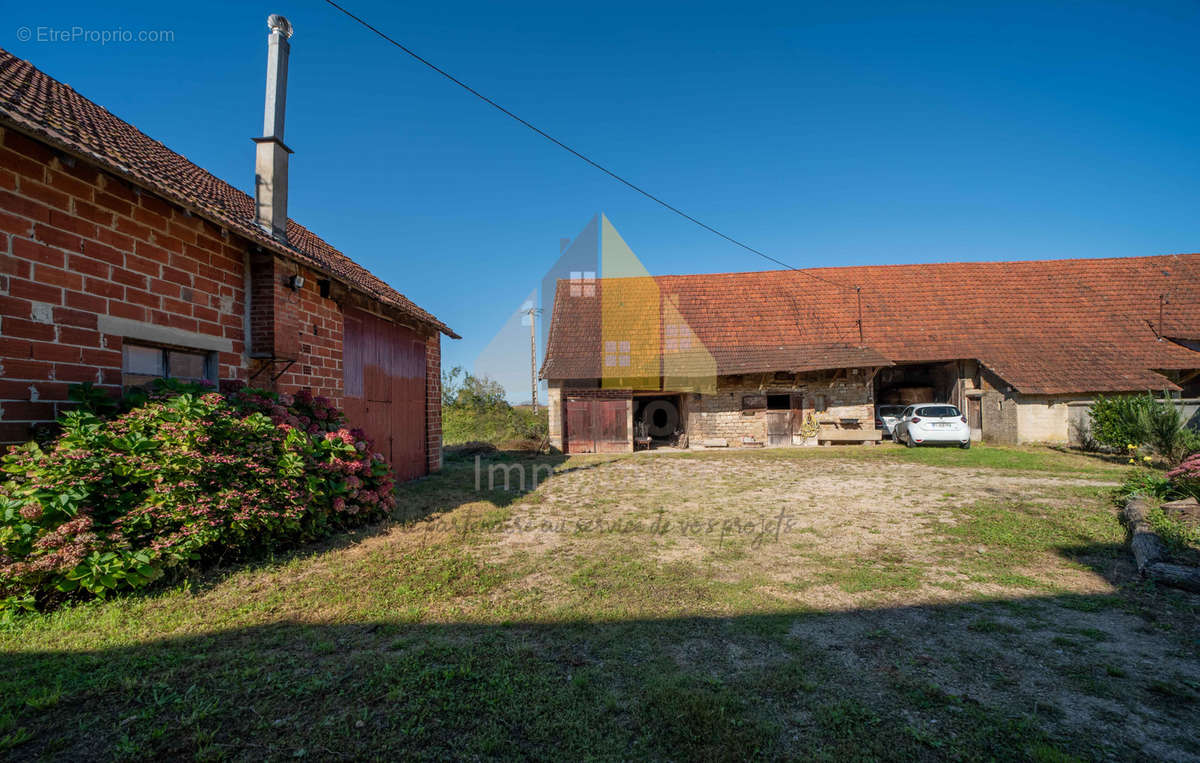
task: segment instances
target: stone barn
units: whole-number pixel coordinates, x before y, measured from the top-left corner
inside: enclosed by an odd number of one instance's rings
[[[701,275],[588,279],[586,289],[568,279],[557,282],[542,377],[548,380],[551,444],[568,452],[623,451],[666,444],[721,448],[876,442],[882,438],[874,416],[877,404],[933,402],[954,403],[968,418],[974,438],[999,443],[1070,442],[1087,427],[1086,407],[1097,394],[1152,391],[1190,398],[1200,391],[1200,254],[1153,257],[876,266]]]

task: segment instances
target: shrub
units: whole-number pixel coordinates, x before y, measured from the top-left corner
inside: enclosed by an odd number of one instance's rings
[[[1167,476],[1161,472],[1149,469],[1134,469],[1125,479],[1118,491],[1121,498],[1136,494],[1162,499],[1178,497],[1176,487]]]
[[[1156,399],[1148,394],[1111,397],[1098,396],[1089,409],[1092,435],[1097,442],[1112,449],[1123,450],[1133,447],[1148,446],[1168,461],[1173,462],[1200,448],[1200,434],[1188,429],[1181,411],[1165,393],[1163,399]]]
[[[1181,449],[1184,459],[1188,456],[1200,453],[1200,432],[1192,429],[1184,429],[1182,436]]]
[[[1200,453],[1195,453],[1186,458],[1176,467],[1167,472],[1166,476],[1170,481],[1175,490],[1181,495],[1194,497],[1200,500]]]
[[[1147,433],[1145,427],[1145,420],[1142,411],[1154,402],[1149,394],[1109,397],[1097,396],[1089,409],[1091,421],[1091,430],[1096,441],[1107,447],[1123,451],[1130,445],[1141,446],[1147,442]]]
[[[309,441],[304,450],[309,493],[325,498],[337,512],[351,514],[372,513],[380,509],[389,510],[395,507],[394,476],[382,454],[375,451],[374,444],[361,429],[347,429],[345,415],[327,399],[303,389],[294,395],[284,394],[277,396],[269,392],[246,388],[230,395],[231,404],[244,411],[263,413],[271,418],[272,423],[286,432],[303,432]]]
[[[61,418],[62,434],[44,447],[30,442],[4,457],[0,466],[0,616],[72,595],[104,596],[115,590],[145,585],[172,569],[310,539],[380,516],[395,505],[390,468],[360,432],[345,430],[343,416],[324,400],[307,394],[281,398],[246,390],[228,399],[219,394],[182,394],[164,399],[160,390],[147,396],[147,402],[107,421],[90,410],[76,410]]]
[[[1173,554],[1186,554],[1200,550],[1200,527],[1190,524],[1178,518],[1167,515],[1161,507],[1152,510],[1149,514],[1148,518],[1151,524]]]
[[[1145,433],[1145,442],[1161,456],[1174,463],[1183,456],[1187,443],[1189,431],[1185,427],[1185,422],[1181,412],[1169,397],[1162,400],[1151,400],[1139,410],[1141,425]]]
[[[443,373],[442,402],[442,428],[444,441],[448,446],[476,441],[490,442],[498,445],[511,442],[536,441],[534,447],[541,443],[548,430],[548,417],[545,408],[536,413],[531,410],[513,407],[505,399],[503,386],[486,377],[476,377],[457,367]]]

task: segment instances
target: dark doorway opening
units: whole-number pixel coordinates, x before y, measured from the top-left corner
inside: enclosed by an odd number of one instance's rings
[[[903,406],[926,403],[955,403],[955,389],[958,378],[956,363],[923,364],[901,365],[882,369],[875,379],[876,403],[883,405],[898,405]]]
[[[634,429],[636,446],[649,448],[680,445],[686,428],[681,395],[651,395],[634,397]]]

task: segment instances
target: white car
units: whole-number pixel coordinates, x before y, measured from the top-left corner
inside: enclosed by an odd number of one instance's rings
[[[878,405],[876,409],[876,428],[882,431],[884,437],[893,437],[895,425],[898,423],[905,408],[903,405]]]
[[[955,444],[964,449],[971,447],[970,430],[966,418],[955,406],[946,404],[926,404],[910,406],[904,410],[899,421],[895,426],[893,432],[894,439],[898,442],[902,442],[908,447],[934,443]]]

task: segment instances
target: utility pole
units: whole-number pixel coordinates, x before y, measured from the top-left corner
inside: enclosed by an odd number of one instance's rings
[[[530,337],[531,387],[531,400],[534,413],[538,412],[538,395],[536,335],[536,315],[541,313],[542,311],[531,304],[525,313],[529,317]]]

